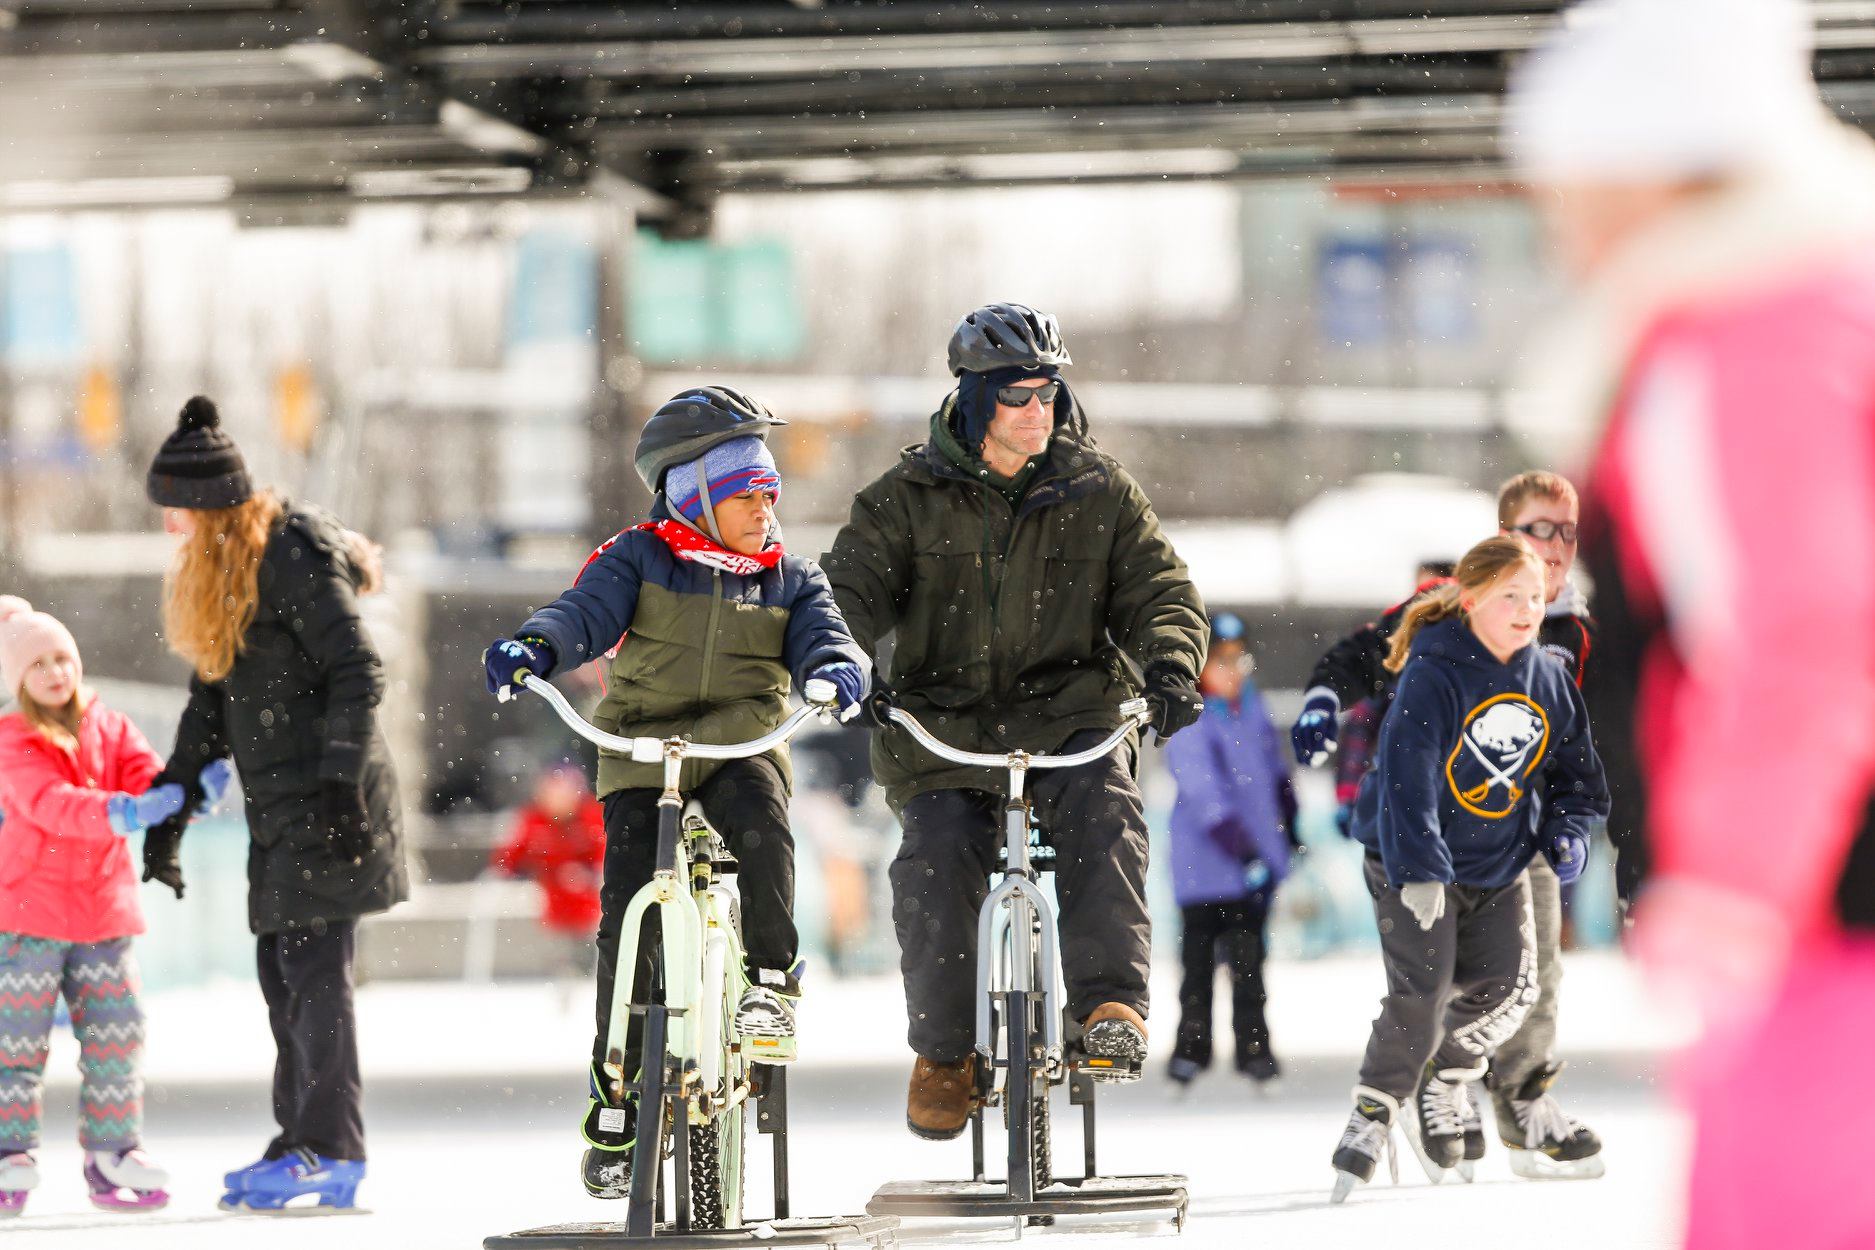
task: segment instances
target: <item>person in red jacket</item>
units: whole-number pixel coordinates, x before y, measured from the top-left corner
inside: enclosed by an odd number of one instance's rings
[[[0,1218],[18,1216],[40,1178],[34,1153],[39,1147],[43,1077],[58,998],[63,994],[80,1048],[80,1141],[85,1151],[84,1175],[93,1204],[110,1211],[149,1211],[167,1205],[167,1176],[141,1150],[143,1020],[129,939],[144,930],[128,838],[177,813],[185,802],[181,785],[150,785],[163,765],[136,726],[84,688],[77,644],[62,623],[15,597],[0,597],[0,686],[17,698],[18,710],[0,718],[0,902],[0,1108]],[[225,770],[212,765],[199,780],[205,797],[217,801],[229,780]]]
[[[1578,292],[1568,315],[1531,359],[1552,373],[1523,386],[1550,429],[1600,435],[1583,498],[1582,557],[1595,581],[1601,633],[1597,664],[1614,699],[1597,707],[1597,730],[1641,766],[1613,788],[1645,836],[1651,859],[1637,898],[1632,944],[1663,986],[1689,992],[1705,1030],[1680,1072],[1696,1125],[1685,1243],[1697,1249],[1875,1246],[1875,1187],[1868,1186],[1858,1090],[1866,1083],[1875,1012],[1875,608],[1875,145],[1836,121],[1811,80],[1813,12],[1794,0],[1596,0],[1519,72],[1507,136]]]
[[[541,925],[566,943],[569,968],[582,977],[591,972],[594,936],[601,920],[600,887],[605,848],[603,809],[586,785],[584,773],[576,764],[561,764],[544,773],[536,783],[530,802],[518,811],[508,840],[493,852],[490,866],[507,876],[532,878],[542,889]]]

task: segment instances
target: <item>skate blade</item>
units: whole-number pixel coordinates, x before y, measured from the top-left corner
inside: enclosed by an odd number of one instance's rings
[[[1429,1156],[1415,1146],[1414,1151],[1430,1184],[1441,1185],[1449,1173],[1449,1169],[1444,1169],[1431,1160]]]
[[[1441,1184],[1450,1171],[1436,1163],[1425,1150],[1421,1138],[1421,1129],[1417,1116],[1408,1111],[1406,1116],[1405,1133],[1409,1146],[1421,1165],[1430,1183],[1434,1185]]]
[[[114,1214],[135,1215],[164,1210],[169,1204],[169,1197],[166,1195],[159,1200],[141,1203],[127,1203],[92,1197],[90,1201],[92,1207],[98,1210]]]
[[[1344,1203],[1348,1196],[1363,1182],[1354,1174],[1337,1170],[1336,1179],[1330,1197],[1330,1203],[1335,1206]]]
[[[1524,1149],[1512,1149],[1508,1152],[1512,1173],[1522,1178],[1537,1180],[1587,1180],[1601,1178],[1605,1173],[1605,1165],[1600,1153],[1584,1159],[1572,1161],[1557,1161],[1541,1152]]]
[[[1476,1166],[1475,1162],[1467,1160],[1456,1165],[1454,1170],[1462,1182],[1468,1184],[1475,1183],[1476,1175]]]
[[[225,1193],[217,1204],[219,1210],[230,1213],[271,1217],[296,1218],[361,1215],[370,1214],[370,1209],[361,1206],[318,1203],[304,1203],[297,1205],[259,1206],[252,1203],[253,1193]]]

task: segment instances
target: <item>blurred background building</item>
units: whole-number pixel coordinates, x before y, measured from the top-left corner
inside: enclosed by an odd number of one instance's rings
[[[1416,561],[1452,557],[1494,527],[1490,493],[1511,472],[1568,463],[1581,432],[1551,427],[1511,389],[1520,344],[1550,298],[1534,221],[1504,182],[1495,142],[1506,63],[1559,18],[1550,0],[1286,0],[1249,4],[482,3],[476,0],[0,0],[0,582],[71,621],[95,675],[160,739],[172,726],[184,671],[158,641],[158,584],[170,548],[141,490],[147,462],[187,395],[210,393],[259,474],[386,543],[394,576],[372,611],[394,682],[387,717],[413,802],[428,890],[371,929],[371,975],[497,975],[552,967],[525,886],[476,880],[535,775],[575,747],[531,701],[498,710],[481,692],[480,648],[566,584],[594,542],[638,518],[646,500],[628,467],[635,426],[663,397],[703,377],[747,387],[794,423],[777,438],[790,549],[823,551],[853,493],[915,440],[949,387],[941,353],[958,315],[990,299],[1029,302],[1059,315],[1097,437],[1143,481],[1211,606],[1239,612],[1279,717],[1325,642],[1407,593]],[[837,968],[882,968],[894,959],[879,873],[894,844],[888,817],[827,743],[802,820],[804,931]],[[1277,939],[1291,951],[1325,950],[1368,931],[1355,857],[1333,833],[1330,779],[1316,775],[1304,792],[1311,865],[1290,889]],[[1871,117],[1875,22],[1863,4],[1818,3],[1818,78],[1845,117]],[[239,828],[193,837],[196,870],[229,886],[194,891],[184,907],[204,925],[238,926]],[[213,970],[175,925],[148,939],[156,981]],[[1609,934],[1605,879],[1580,889],[1583,935]],[[1157,812],[1169,798],[1148,752]]]

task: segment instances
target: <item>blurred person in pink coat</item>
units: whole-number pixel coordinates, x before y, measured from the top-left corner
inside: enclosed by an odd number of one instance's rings
[[[1810,75],[1810,14],[1795,0],[1597,0],[1574,9],[1563,32],[1518,71],[1506,137],[1577,289],[1531,384],[1561,422],[1600,432],[1584,502],[1582,557],[1595,581],[1608,691],[1629,701],[1597,715],[1608,757],[1637,759],[1636,776],[1610,778],[1613,797],[1647,833],[1652,865],[1636,909],[1633,947],[1660,981],[1691,996],[1705,1027],[1681,1074],[1697,1125],[1686,1240],[1694,1249],[1875,1246],[1875,1189],[1864,1180],[1863,1122],[1850,1101],[1866,1077],[1875,1020],[1875,415],[1875,144],[1829,117]]]

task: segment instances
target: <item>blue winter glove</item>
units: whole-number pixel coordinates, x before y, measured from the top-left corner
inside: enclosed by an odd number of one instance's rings
[[[120,836],[142,831],[165,820],[181,811],[184,803],[183,786],[173,783],[158,786],[141,795],[135,796],[125,793],[115,794],[108,800],[107,811],[110,828]]]
[[[1297,762],[1304,766],[1320,766],[1337,749],[1339,698],[1331,691],[1319,687],[1309,692],[1304,708],[1291,730],[1292,744]]]
[[[218,805],[229,789],[234,773],[234,767],[228,758],[215,759],[203,767],[199,774],[198,782],[203,798],[196,810],[198,814],[206,813]]]
[[[1589,851],[1588,839],[1580,833],[1570,831],[1557,834],[1546,839],[1544,854],[1552,866],[1561,884],[1568,885],[1578,880],[1587,866]]]
[[[520,688],[520,676],[525,673],[545,679],[553,672],[557,659],[554,648],[543,640],[531,637],[522,639],[503,639],[497,641],[484,651],[485,676],[488,693],[497,695]]]
[[[842,709],[839,718],[842,723],[849,722],[860,714],[869,686],[866,672],[857,663],[842,661],[824,665],[810,674],[808,680],[823,680],[831,683],[837,691],[835,702]]]

